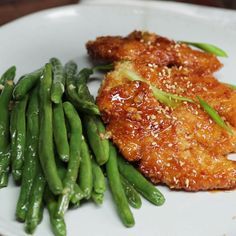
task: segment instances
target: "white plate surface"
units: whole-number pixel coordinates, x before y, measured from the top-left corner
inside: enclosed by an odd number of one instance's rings
[[[143,1],[136,4],[127,4],[123,6],[107,5],[78,5],[47,10],[21,19],[0,28],[0,73],[13,64],[17,65],[18,77],[24,73],[31,71],[45,64],[50,57],[54,56],[58,57],[64,62],[72,58],[82,67],[89,64],[84,44],[90,39],[94,39],[97,35],[125,35],[136,29],[149,30],[171,38],[192,41],[207,42],[215,44],[226,50],[230,57],[221,61],[226,65],[217,75],[220,80],[236,84],[235,68],[236,62],[236,27],[227,27],[226,21],[218,21],[189,10],[185,5],[177,5],[162,3],[145,4]],[[220,192],[213,193],[207,192],[190,193],[170,191],[167,187],[160,187],[166,198],[166,203],[161,207],[156,207],[143,200],[143,207],[139,210],[133,210],[136,222],[135,227],[128,229],[123,226],[117,214],[109,193],[106,194],[105,202],[102,207],[97,207],[92,203],[82,205],[79,209],[69,211],[66,215],[66,221],[69,236],[81,235],[86,236],[145,236],[190,236],[231,236],[236,235],[236,191]],[[0,234],[7,236],[18,236],[25,235],[22,224],[18,223],[14,220],[14,215],[19,189],[10,183],[10,187],[0,190]],[[35,235],[42,236],[52,235],[47,214],[45,213],[44,221],[39,226]],[[92,92],[96,93],[99,84],[98,82],[91,85]]]

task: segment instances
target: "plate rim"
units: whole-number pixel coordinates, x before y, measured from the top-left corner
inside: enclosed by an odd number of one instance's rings
[[[4,24],[0,26],[0,31],[5,28],[32,17],[43,15],[54,11],[66,9],[73,9],[74,7],[78,8],[97,7],[136,7],[144,9],[156,8],[158,9],[181,13],[191,10],[192,11],[204,11],[201,15],[202,16],[198,15],[198,17],[202,17],[206,15],[205,11],[215,13],[218,13],[211,16],[212,17],[205,16],[204,19],[214,23],[215,20],[219,20],[222,18],[217,14],[227,14],[231,17],[236,18],[235,10],[219,8],[199,5],[189,3],[169,1],[149,0],[150,1],[140,0],[133,0],[117,1],[113,2],[108,0],[100,0],[98,1],[94,0],[89,1],[81,2],[72,4],[54,7],[47,9],[40,10],[20,17]],[[174,7],[174,10],[170,9]]]
[[[172,3],[180,5],[186,5],[188,4],[181,3],[168,2],[164,2],[156,1],[158,2],[150,1],[150,4],[147,5],[147,2],[143,1],[129,1],[129,0],[124,4],[121,2],[117,4],[118,3],[113,3],[105,4],[107,3],[101,4],[102,3],[93,4],[88,2],[88,3],[73,4],[68,6],[64,6],[56,7],[44,10],[27,15],[15,20],[0,27],[0,31],[1,33],[1,29],[6,28],[12,25],[14,25],[29,19],[37,17],[42,17],[46,15],[51,12],[53,12],[59,10],[67,9],[71,9],[75,6],[77,10],[78,9],[85,7],[92,7],[96,6],[103,7],[113,7],[117,6],[122,7],[126,6],[133,7],[133,6],[137,7],[141,7],[145,5],[145,8],[149,8],[153,7],[153,3],[155,3],[155,8],[161,9],[158,7],[161,5],[165,8],[170,6],[170,4],[168,3]],[[3,235],[12,236],[16,236],[15,232],[11,227],[7,227],[4,220],[0,218],[0,227]],[[130,5],[126,4],[128,3],[132,5]],[[136,3],[133,5],[131,4]]]

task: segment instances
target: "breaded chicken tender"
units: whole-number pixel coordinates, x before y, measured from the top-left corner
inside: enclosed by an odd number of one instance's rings
[[[196,73],[212,73],[220,69],[222,65],[214,55],[196,50],[193,50],[185,44],[180,44],[166,38],[151,33],[138,31],[135,31],[126,37],[114,36],[99,37],[94,41],[89,41],[86,45],[90,57],[94,60],[107,63],[122,60],[130,60],[135,61],[140,64],[151,64],[161,66],[167,66],[169,67],[173,65],[178,66],[183,66],[186,68],[190,69]]]
[[[212,73],[220,68],[221,64],[216,57],[210,54],[194,50],[184,44],[179,44],[154,34],[144,33],[136,31],[127,37],[100,37],[96,40],[88,42],[87,47],[89,55],[97,61],[115,62],[115,69],[106,75],[98,94],[97,102],[107,129],[113,141],[117,146],[125,159],[135,164],[144,175],[154,183],[163,183],[174,189],[182,189],[188,191],[193,191],[219,189],[232,189],[236,187],[236,162],[227,159],[228,154],[236,152],[236,91],[218,81]],[[158,100],[154,95],[152,87],[155,87],[163,91],[190,99],[195,102],[178,101],[175,106],[169,106]],[[201,97],[216,110],[232,131],[231,133],[219,126],[199,104],[197,96]],[[141,80],[130,80],[129,75],[131,73]]]

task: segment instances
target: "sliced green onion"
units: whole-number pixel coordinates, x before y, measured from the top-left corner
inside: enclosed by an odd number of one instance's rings
[[[236,85],[226,83],[222,83],[225,85],[229,87],[234,90],[236,90]]]
[[[152,90],[154,97],[160,102],[166,105],[167,106],[171,107],[175,107],[177,105],[176,101],[172,100],[169,96],[166,96],[165,92],[156,88],[157,87],[151,86],[150,86]]]
[[[220,126],[226,130],[231,134],[233,134],[232,130],[231,129],[224,121],[220,116],[216,110],[212,107],[205,101],[199,97],[197,96],[198,99],[200,104],[208,115]]]
[[[201,49],[206,52],[213,54],[217,56],[224,57],[228,57],[227,53],[223,50],[216,46],[211,44],[203,43],[191,42],[185,41],[181,41],[179,42],[184,43],[198,48]]]
[[[154,97],[159,101],[165,105],[173,107],[177,105],[177,101],[181,101],[194,102],[194,101],[188,98],[176,95],[177,94],[168,93],[159,89],[153,85],[151,85],[148,81],[144,79],[134,72],[130,70],[122,70],[123,74],[130,80],[135,81],[141,81],[146,83],[149,84],[149,85],[153,92]]]

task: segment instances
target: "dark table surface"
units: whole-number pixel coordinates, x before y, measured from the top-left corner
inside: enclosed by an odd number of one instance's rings
[[[44,9],[45,9],[58,6],[71,4],[80,2],[78,1],[80,0],[0,0],[0,25],[2,25],[8,22],[21,16],[27,15],[27,14]],[[203,5],[218,7],[233,9],[236,9],[236,1],[234,0],[179,0],[176,2],[184,2]]]
[[[41,10],[58,6],[66,5],[76,3],[79,1],[77,0],[0,0],[0,25],[4,24],[10,21],[20,17],[28,14],[34,12]]]

